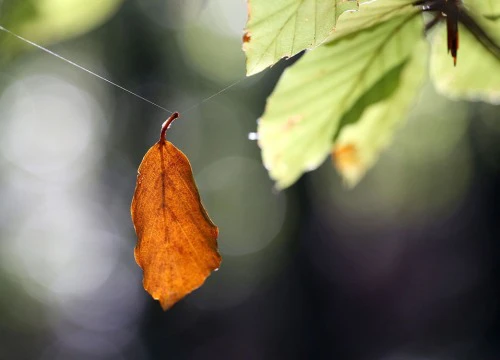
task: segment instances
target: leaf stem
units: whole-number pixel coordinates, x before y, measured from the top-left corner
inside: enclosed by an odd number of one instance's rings
[[[179,113],[178,112],[174,112],[163,124],[161,130],[160,139],[160,143],[161,143],[165,142],[166,138],[166,132],[169,127],[173,121],[179,117]]]

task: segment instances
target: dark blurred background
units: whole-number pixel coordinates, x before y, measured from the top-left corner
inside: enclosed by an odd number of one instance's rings
[[[219,242],[224,264],[203,286],[166,313],[142,288],[142,274],[132,255],[136,239],[129,212],[138,166],[145,152],[156,140],[167,113],[4,33],[0,33],[0,359],[367,359],[395,360],[500,359],[498,307],[500,191],[500,107],[477,103],[453,102],[435,93],[431,84],[426,85],[414,109],[377,165],[354,190],[346,190],[329,161],[287,190],[277,193],[262,164],[257,143],[248,139],[286,62],[245,80],[241,38],[246,18],[245,0],[0,0],[0,24],[171,110],[181,112],[182,118],[171,128],[168,138],[190,157],[204,203],[221,232]],[[201,104],[202,100],[241,79],[233,88]]]

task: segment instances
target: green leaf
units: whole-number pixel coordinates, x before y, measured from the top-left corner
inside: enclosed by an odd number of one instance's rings
[[[420,11],[417,7],[413,6],[414,0],[383,0],[379,1],[365,0],[364,2],[360,3],[358,11],[347,11],[340,15],[335,31],[325,42],[329,42],[373,26],[382,22],[384,22],[396,17],[402,16],[411,13],[415,13]]]
[[[480,14],[491,20],[495,20],[500,19],[500,1],[496,0],[464,0],[464,5],[465,3],[466,8],[471,9],[478,14]]]
[[[334,145],[332,156],[336,167],[348,185],[352,187],[357,184],[369,168],[374,165],[381,151],[389,145],[398,124],[405,119],[410,106],[414,101],[426,75],[428,47],[426,42],[422,39],[409,60],[386,73],[384,77],[362,96],[342,120],[339,133]]]
[[[7,28],[39,44],[55,43],[84,33],[104,22],[116,12],[123,0],[89,0],[85,1],[77,0],[5,0],[4,2],[0,1],[3,10],[0,14],[0,23]],[[0,46],[3,50],[0,56],[0,63],[27,46],[18,40],[3,34],[0,38]]]
[[[357,2],[353,0],[248,0],[248,20],[244,40],[243,48],[247,56],[247,75],[253,75],[274,64],[284,57],[290,57],[305,49],[311,49],[322,43],[334,31],[338,15],[347,10],[353,10],[357,8]]]
[[[296,64],[285,71],[272,95],[268,99],[265,112],[259,123],[258,129],[263,161],[278,188],[284,188],[295,182],[303,172],[314,169],[322,163],[331,150],[334,138],[342,118],[360,98],[391,70],[407,60],[422,35],[423,23],[419,14],[413,12],[392,19],[323,46],[304,55]]]
[[[489,51],[463,26],[459,27],[460,45],[456,67],[454,67],[451,57],[447,53],[446,30],[442,25],[433,37],[430,67],[430,74],[436,88],[439,92],[453,99],[463,99],[496,103],[500,103],[500,60]],[[485,20],[480,23],[490,35],[500,44],[500,21],[491,21]]]

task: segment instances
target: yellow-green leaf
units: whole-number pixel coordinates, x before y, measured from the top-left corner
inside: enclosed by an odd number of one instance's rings
[[[404,120],[410,106],[414,101],[426,75],[428,46],[426,42],[422,39],[409,60],[390,71],[362,97],[344,117],[341,123],[341,129],[333,147],[332,155],[335,166],[349,186],[353,186],[357,184],[369,168],[375,164],[381,151],[388,146],[391,141],[398,124]],[[378,101],[380,97],[386,97],[382,100]],[[363,112],[360,117],[357,112]]]
[[[419,14],[412,12],[389,20],[325,45],[308,53],[295,64],[284,72],[275,90],[268,99],[265,111],[259,123],[258,131],[263,160],[278,188],[284,188],[295,182],[303,172],[314,169],[322,163],[331,150],[334,137],[338,130],[340,121],[347,111],[389,71],[407,60],[422,35],[423,23]]]
[[[491,20],[500,19],[500,1],[496,0],[464,0],[464,5],[465,3],[466,8],[471,9],[478,14],[482,15]]]
[[[430,69],[431,77],[437,90],[450,98],[458,99],[477,100],[494,103],[500,102],[500,60],[489,51],[463,26],[459,27],[460,43],[458,55],[457,66],[454,68],[451,58],[447,53],[446,36],[446,28],[442,26],[436,30],[432,43],[431,64]],[[500,21],[481,21],[481,24],[496,41],[500,44]]]
[[[243,47],[247,57],[247,75],[252,75],[259,72],[272,65],[284,57],[290,57],[305,49],[311,49],[322,43],[334,30],[338,16],[344,11],[356,9],[358,3],[354,0],[248,0],[248,20],[244,40]]]
[[[411,13],[415,13],[421,11],[413,5],[414,0],[378,0],[380,1],[365,0],[364,2],[360,2],[358,11],[347,11],[341,14],[337,22],[336,29],[326,41],[329,42],[350,34],[373,26],[379,23],[390,20],[392,18],[405,15]]]

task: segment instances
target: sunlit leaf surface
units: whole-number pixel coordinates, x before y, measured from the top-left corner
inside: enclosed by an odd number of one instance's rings
[[[221,260],[217,250],[218,229],[210,219],[202,204],[192,173],[188,158],[162,135],[160,140],[146,154],[139,167],[136,188],[131,207],[131,213],[138,240],[135,250],[135,259],[144,272],[143,282],[145,290],[149,292],[154,299],[158,300],[165,311],[188,294],[202,285],[211,272],[219,267]]]
[[[459,27],[460,40],[458,61],[456,67],[450,66],[450,61],[446,49],[446,31],[444,26],[437,28],[433,37],[430,67],[431,71],[431,77],[438,91],[449,97],[456,99],[479,100],[494,103],[500,103],[500,59],[492,53],[483,45],[463,26]],[[483,15],[493,15],[500,10],[500,2],[491,2],[485,1],[484,3],[473,1],[471,8],[475,18],[494,41],[500,45],[500,18],[491,21]]]
[[[290,57],[305,49],[313,48],[320,44],[334,31],[337,19],[342,12],[356,9],[357,1],[344,0],[248,0],[248,11],[249,17],[244,38],[243,48],[247,56],[247,75],[255,74],[272,65],[284,57]]]
[[[419,12],[419,9],[413,5],[414,0],[385,0],[379,1],[366,0],[359,3],[359,11],[347,11],[341,14],[337,22],[335,31],[327,38],[326,42],[332,41],[355,32],[357,32],[388,20],[411,13]]]
[[[470,9],[478,14],[486,17],[491,20],[496,19],[500,19],[500,1],[496,0],[464,0],[464,5],[465,3],[466,8]]]
[[[259,143],[262,149],[263,161],[278,188],[284,188],[295,182],[303,172],[314,169],[321,164],[330,152],[342,118],[358,100],[390,71],[405,62],[422,36],[423,24],[420,15],[415,12],[410,12],[328,44],[308,53],[292,67],[286,70],[273,93],[268,99],[265,111],[259,123]]]
[[[334,145],[332,155],[336,167],[349,186],[354,186],[377,160],[380,153],[391,141],[398,124],[405,119],[410,106],[415,100],[425,77],[427,66],[427,45],[422,38],[420,45],[416,47],[410,59],[406,62],[386,73],[382,79],[363,95],[342,120],[339,135]]]

